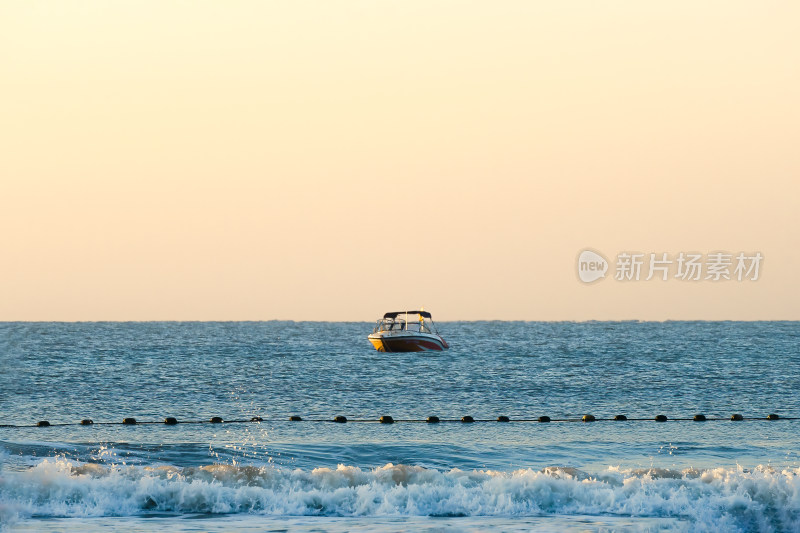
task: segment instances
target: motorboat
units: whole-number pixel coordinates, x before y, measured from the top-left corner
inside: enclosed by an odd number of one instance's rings
[[[416,352],[432,350],[439,351],[448,349],[449,345],[439,334],[435,327],[430,313],[423,310],[417,311],[402,311],[385,313],[382,319],[378,320],[368,339],[379,352]]]

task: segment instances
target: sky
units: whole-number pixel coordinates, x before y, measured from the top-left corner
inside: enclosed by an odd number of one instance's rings
[[[425,306],[437,320],[800,320],[800,298],[800,6],[797,2],[689,1],[651,2],[319,1],[315,2],[111,0],[78,2],[8,0],[0,6],[0,320],[374,320],[387,311]],[[682,252],[763,255],[757,280],[678,279],[676,257]],[[666,254],[673,263],[667,280],[624,279],[615,279],[619,253]],[[610,262],[607,276],[589,284],[578,279],[577,257],[590,248]]]

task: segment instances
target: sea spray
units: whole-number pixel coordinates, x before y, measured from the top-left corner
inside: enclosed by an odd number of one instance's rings
[[[800,469],[774,470],[764,466],[753,470],[719,468],[703,470],[636,470],[611,467],[595,475],[575,469],[553,467],[542,470],[522,469],[509,472],[453,469],[445,472],[418,466],[388,464],[375,470],[343,465],[336,468],[297,469],[216,464],[182,468],[167,466],[148,467],[83,464],[60,458],[50,458],[25,471],[3,472],[0,482],[0,506],[7,521],[10,516],[65,517],[135,516],[153,512],[170,513],[249,513],[274,516],[389,517],[418,516],[513,516],[580,515],[675,518],[689,520],[697,529],[756,530],[797,530],[800,526]]]

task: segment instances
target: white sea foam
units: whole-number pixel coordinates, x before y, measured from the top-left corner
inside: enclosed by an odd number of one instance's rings
[[[150,512],[198,513],[249,513],[278,516],[320,515],[344,517],[610,515],[641,517],[670,517],[688,520],[695,530],[759,531],[800,529],[800,470],[738,469],[685,470],[632,470],[613,467],[594,475],[573,469],[550,468],[539,471],[526,469],[510,472],[453,470],[445,472],[414,466],[389,464],[372,470],[342,465],[337,468],[295,469],[221,465],[185,468],[165,467],[125,467],[75,463],[65,459],[45,459],[31,469],[0,474],[0,521],[8,522],[32,516],[51,517],[132,516]]]

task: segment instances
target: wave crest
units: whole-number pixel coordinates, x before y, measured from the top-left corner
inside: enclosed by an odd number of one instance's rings
[[[340,464],[336,469],[320,467],[312,470],[215,464],[199,467],[146,467],[76,464],[65,459],[45,459],[33,468],[18,472],[4,472],[0,480],[0,521],[32,516],[49,517],[129,516],[153,512],[184,513],[252,513],[278,516],[301,515],[376,517],[383,516],[490,516],[611,515],[638,517],[670,517],[690,520],[702,529],[755,530],[800,530],[800,470],[745,469],[633,470],[613,467],[594,475],[572,468],[550,467],[540,471],[522,469],[511,472],[484,470],[463,471],[456,469],[444,472],[419,466],[389,464],[372,470]]]

